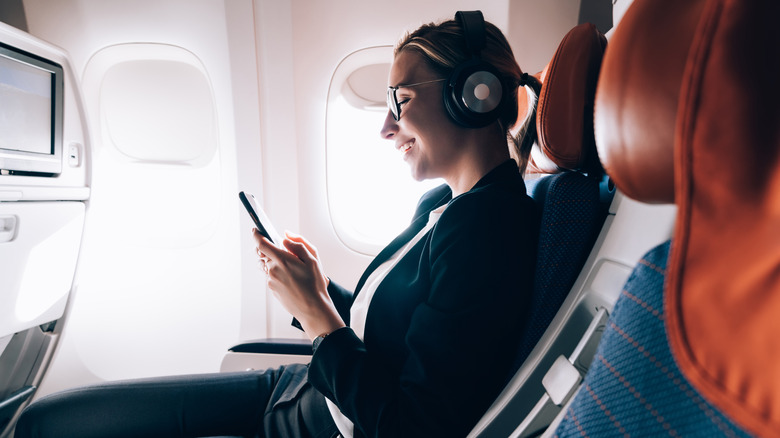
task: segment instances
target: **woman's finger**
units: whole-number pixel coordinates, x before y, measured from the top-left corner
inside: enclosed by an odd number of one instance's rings
[[[298,235],[286,230],[285,233],[285,237],[290,240],[301,243],[301,244],[305,245],[308,250],[314,257],[318,259],[319,257],[316,247],[307,240],[302,236]]]
[[[283,242],[284,247],[291,253],[307,264],[311,261],[316,259],[304,243],[289,239],[285,239]]]
[[[254,239],[257,243],[257,252],[262,254],[266,257],[272,259],[278,259],[281,254],[285,252],[283,249],[279,248],[274,245],[269,241],[254,227],[252,231]]]

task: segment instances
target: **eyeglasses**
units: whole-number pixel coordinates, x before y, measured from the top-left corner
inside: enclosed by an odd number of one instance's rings
[[[387,92],[387,105],[389,109],[392,114],[395,121],[399,121],[401,113],[401,108],[396,95],[396,91],[401,88],[407,88],[414,87],[420,85],[428,84],[438,82],[444,81],[447,79],[436,79],[422,82],[405,85],[389,86]]]

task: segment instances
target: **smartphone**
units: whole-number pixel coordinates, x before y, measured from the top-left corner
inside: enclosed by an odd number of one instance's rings
[[[265,213],[258,205],[255,198],[252,194],[241,191],[239,194],[239,198],[252,219],[258,231],[272,243],[277,246],[280,246],[282,242],[282,238],[275,229]]]

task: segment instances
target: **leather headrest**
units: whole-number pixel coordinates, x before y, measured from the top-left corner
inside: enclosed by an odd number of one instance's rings
[[[594,97],[601,64],[607,42],[606,38],[592,23],[585,23],[575,27],[565,35],[552,59],[543,72],[543,83],[537,109],[537,121],[538,145],[542,153],[558,167],[562,169],[581,170],[588,172],[601,171],[593,131],[593,113]],[[559,169],[543,168],[548,173],[554,173]],[[536,159],[537,168],[542,164]]]
[[[610,41],[610,47],[604,58],[596,96],[594,120],[595,136],[601,164],[619,189],[631,198],[649,203],[674,203],[673,147],[676,115],[683,72],[696,27],[689,24],[696,19],[696,13],[687,11],[693,7],[677,7],[673,13],[637,0],[622,18]]]
[[[780,436],[780,275],[780,104],[780,58],[777,51],[780,46],[780,2],[736,0],[636,0],[622,19],[613,36],[603,64],[596,101],[595,128],[601,161],[618,188],[630,197],[645,202],[676,202],[678,209],[664,295],[669,342],[677,364],[696,390],[733,420],[758,436]]]

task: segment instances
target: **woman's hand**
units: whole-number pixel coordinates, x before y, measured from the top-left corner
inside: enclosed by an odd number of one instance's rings
[[[302,237],[286,233],[283,243],[284,249],[274,246],[255,229],[253,229],[253,236],[258,244],[257,251],[261,258],[268,280],[267,285],[286,310],[296,317],[309,337],[313,339],[320,335],[328,334],[345,325],[338,313],[327,291],[328,279],[323,273],[316,248]]]

